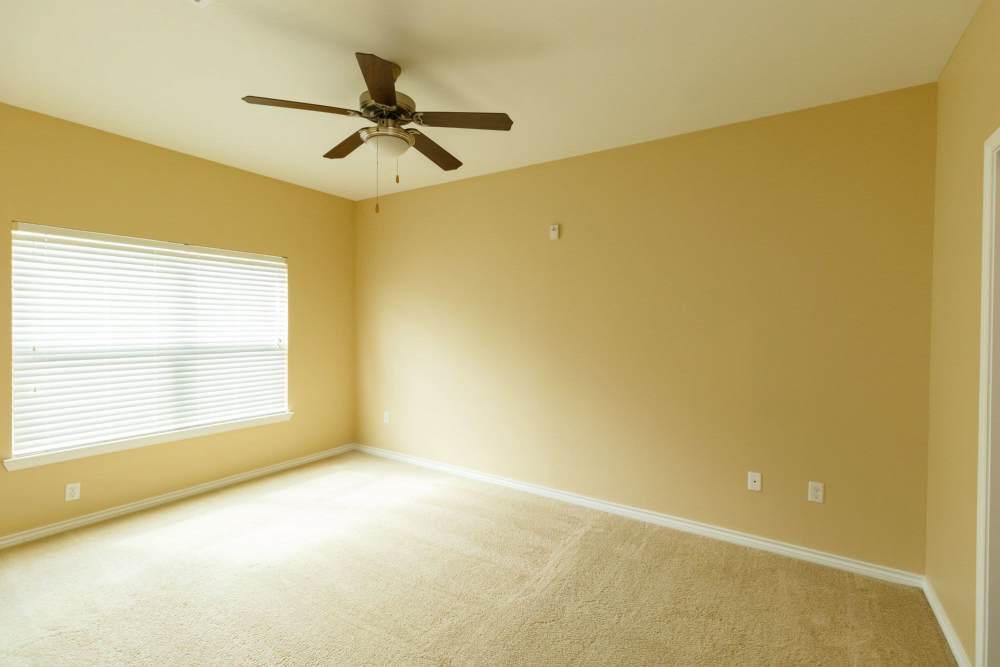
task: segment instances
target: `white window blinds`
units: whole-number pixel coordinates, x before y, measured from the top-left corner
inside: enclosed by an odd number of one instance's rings
[[[252,420],[287,413],[287,265],[281,258],[23,224],[13,232],[12,295],[13,342],[13,458],[138,440],[163,441]]]

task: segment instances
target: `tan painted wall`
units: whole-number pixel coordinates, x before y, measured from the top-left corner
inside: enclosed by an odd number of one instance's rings
[[[933,276],[929,462],[927,525],[927,574],[970,656],[974,654],[979,352],[983,152],[984,142],[1000,123],[1000,1],[985,0],[952,56],[939,81],[938,140]]]
[[[352,441],[357,380],[362,441],[603,498],[641,506],[913,571],[923,571],[929,298],[936,88],[925,86],[388,197],[377,217],[370,202],[350,202],[11,107],[0,106],[0,217],[290,256],[292,422],[0,475],[0,535],[73,516]],[[828,502],[820,507],[803,500],[807,479],[827,482]],[[743,491],[748,469],[764,472],[764,494]],[[83,501],[63,503],[62,485],[82,480]],[[352,212],[357,219],[358,290],[355,296]],[[563,240],[547,241],[548,223],[563,223]],[[359,304],[358,363],[355,368],[354,299]],[[9,344],[9,323],[0,322],[0,346]],[[392,423],[382,424],[383,407],[392,410]]]
[[[930,281],[936,89],[930,85],[386,197],[377,216],[370,201],[358,206],[359,437],[371,444],[918,572],[924,567]],[[827,483],[826,505],[805,501],[809,479]],[[764,493],[745,491],[747,470],[764,473]],[[547,225],[562,223],[563,240],[549,242]]]
[[[14,472],[0,468],[0,536],[350,442],[354,435],[354,238],[351,202],[16,108],[0,104],[0,221],[19,219],[37,223],[288,256],[290,289],[290,404],[296,416],[289,422]],[[10,349],[10,245],[0,255],[0,328],[0,349]],[[10,433],[10,382],[0,383],[0,422],[5,433]],[[71,481],[82,481],[82,500],[65,504],[62,486]],[[10,377],[9,354],[0,354],[0,377]],[[0,457],[10,456],[10,438],[0,438]]]

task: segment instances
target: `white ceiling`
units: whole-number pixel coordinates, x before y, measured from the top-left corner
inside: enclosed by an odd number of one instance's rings
[[[415,98],[419,110],[506,111],[515,120],[511,133],[427,128],[425,132],[466,164],[447,174],[412,150],[400,160],[401,187],[385,174],[383,190],[408,189],[934,81],[980,0],[506,0],[499,2],[464,0],[207,0],[202,7],[189,0],[0,0],[0,101],[353,199],[374,195],[375,153],[363,147],[342,161],[326,160],[321,155],[365,122],[356,118],[247,105],[239,98],[251,94],[355,108],[364,85],[353,52],[369,51],[403,66],[397,88]]]

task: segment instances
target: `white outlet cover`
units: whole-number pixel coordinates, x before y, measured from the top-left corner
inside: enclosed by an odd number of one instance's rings
[[[385,424],[389,424],[390,422],[390,411],[386,410],[385,409],[383,416],[383,420]]]
[[[810,481],[808,484],[807,499],[811,502],[820,503],[824,503],[825,490],[825,486],[823,482]]]
[[[751,491],[762,491],[762,477],[761,473],[752,471],[747,473],[747,488]]]
[[[549,228],[549,236],[550,240],[558,240],[560,236],[560,224],[552,224]]]
[[[81,482],[71,483],[65,485],[65,500],[66,502],[79,500],[81,495]]]

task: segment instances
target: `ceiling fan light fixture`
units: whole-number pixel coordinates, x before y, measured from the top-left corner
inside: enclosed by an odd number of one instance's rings
[[[396,159],[405,153],[415,142],[414,136],[405,130],[392,126],[377,126],[360,130],[360,135],[364,143],[373,149],[377,149],[380,156],[389,159]]]

